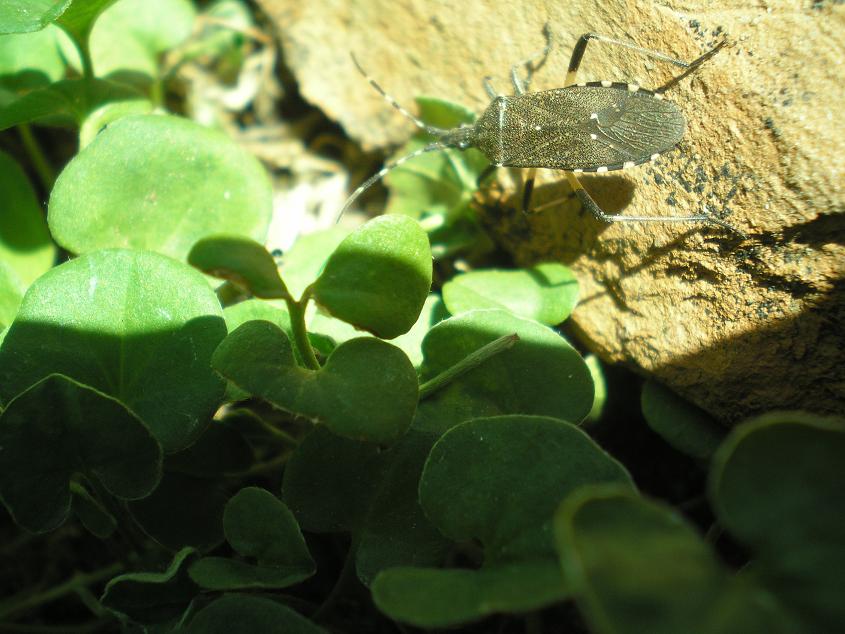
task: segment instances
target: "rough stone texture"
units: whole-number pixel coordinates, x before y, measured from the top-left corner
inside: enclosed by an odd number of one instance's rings
[[[258,0],[277,25],[286,61],[299,82],[302,94],[368,148],[402,140],[410,126],[374,92],[352,67],[348,52],[355,51],[364,66],[400,102],[411,105],[414,95],[438,95],[481,111],[488,103],[480,79],[489,74],[500,91],[509,93],[509,65],[542,49],[542,25],[550,23],[556,47],[532,84],[534,91],[562,86],[571,47],[582,32],[593,31],[625,39],[691,61],[726,35],[731,45],[668,94],[688,117],[687,134],[679,149],[646,166],[583,179],[585,186],[608,212],[638,215],[716,213],[748,234],[747,240],[715,228],[668,224],[602,224],[583,214],[573,199],[525,218],[515,207],[513,195],[496,190],[484,192],[478,209],[497,238],[522,265],[548,259],[568,262],[579,275],[583,299],[573,318],[581,338],[605,360],[623,362],[653,375],[728,423],[770,408],[802,408],[822,412],[845,411],[845,111],[845,5],[790,1],[760,3],[693,0],[476,1],[464,3],[414,0]],[[589,45],[579,79],[631,81],[656,88],[671,76],[674,68],[595,42]],[[545,172],[534,202],[558,198],[570,192],[560,174]]]

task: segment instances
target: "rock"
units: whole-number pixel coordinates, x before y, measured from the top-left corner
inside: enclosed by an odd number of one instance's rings
[[[606,226],[583,213],[574,198],[525,218],[510,193],[487,192],[479,210],[494,236],[523,266],[545,260],[565,261],[577,272],[583,298],[573,317],[578,336],[605,361],[622,362],[654,376],[727,423],[773,408],[799,408],[819,412],[845,412],[845,126],[842,122],[845,86],[840,77],[845,59],[845,5],[780,1],[768,8],[716,8],[702,0],[612,0],[571,3],[535,0],[460,3],[406,0],[259,0],[277,26],[286,59],[304,95],[368,149],[404,140],[412,126],[384,102],[352,67],[350,51],[387,91],[413,111],[413,98],[424,93],[463,103],[479,112],[489,103],[480,80],[490,74],[498,91],[510,94],[509,66],[543,49],[542,24],[549,23],[556,44],[545,66],[534,76],[533,91],[562,86],[571,49],[580,34],[594,30],[690,61],[727,36],[728,47],[666,94],[686,113],[687,134],[678,149],[643,167],[581,179],[606,212],[639,215],[716,214],[748,235],[746,239],[718,227],[667,223],[619,223]],[[604,43],[590,43],[578,80],[611,79],[656,88],[678,72],[675,68]],[[546,172],[534,198],[537,204],[571,193],[560,173]]]

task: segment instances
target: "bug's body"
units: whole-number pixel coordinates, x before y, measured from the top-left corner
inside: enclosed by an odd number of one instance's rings
[[[684,135],[685,119],[677,106],[654,93],[626,83],[593,82],[564,88],[495,98],[472,127],[471,146],[478,148],[494,165],[509,167],[542,168],[580,172],[603,172],[630,167],[648,161],[658,154],[674,148]]]

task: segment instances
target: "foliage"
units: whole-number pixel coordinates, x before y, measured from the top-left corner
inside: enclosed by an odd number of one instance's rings
[[[222,133],[163,110],[164,53],[184,44],[184,55],[223,54],[236,42],[228,32],[186,44],[197,12],[187,1],[7,0],[0,16],[0,128],[16,126],[29,156],[0,154],[0,489],[7,537],[19,529],[37,535],[7,539],[13,546],[88,533],[85,553],[68,549],[48,565],[68,572],[68,581],[44,591],[37,570],[26,588],[0,602],[0,625],[7,630],[41,627],[53,617],[32,613],[60,597],[74,596],[94,620],[59,619],[58,631],[255,632],[394,631],[405,626],[494,630],[626,632],[833,632],[845,622],[840,594],[845,571],[844,422],[792,412],[772,413],[727,430],[666,388],[648,382],[639,407],[608,417],[613,384],[556,329],[577,308],[578,284],[572,270],[554,261],[519,270],[480,267],[444,279],[432,261],[484,241],[469,204],[486,163],[475,153],[429,154],[390,173],[390,211],[350,232],[336,228],[303,237],[278,260],[265,249],[273,193],[262,165]],[[638,425],[651,444],[680,462],[663,490],[646,487],[652,456],[608,451]],[[52,179],[29,125],[70,127],[80,147]],[[443,127],[470,120],[472,114],[452,104],[421,98],[422,118]],[[228,0],[207,8],[211,15],[246,16],[245,8]],[[38,196],[49,198],[46,223]]]

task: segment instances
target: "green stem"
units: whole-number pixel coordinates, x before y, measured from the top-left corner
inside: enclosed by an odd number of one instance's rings
[[[516,333],[500,337],[473,352],[457,363],[431,379],[420,386],[420,400],[427,398],[450,383],[457,378],[482,364],[492,357],[513,347],[520,338]]]
[[[52,189],[56,176],[52,167],[49,163],[30,127],[28,123],[22,123],[18,127],[20,137],[35,170],[44,188],[45,192],[49,194]]]
[[[92,585],[113,577],[123,570],[123,566],[119,563],[114,563],[106,567],[87,573],[77,572],[66,581],[42,592],[25,596],[26,592],[14,596],[0,603],[0,621],[8,619],[11,615],[38,607],[42,605],[56,600],[68,594],[76,592],[78,588]]]
[[[345,558],[344,563],[337,580],[335,584],[327,597],[317,610],[310,616],[313,621],[318,622],[326,616],[335,606],[338,600],[345,592],[355,577],[355,562],[358,546],[358,541],[354,536]]]
[[[305,320],[305,312],[310,297],[307,290],[302,296],[299,302],[295,301],[289,296],[285,299],[290,317],[294,343],[306,367],[313,370],[319,370],[321,366],[318,361],[308,338]]]

